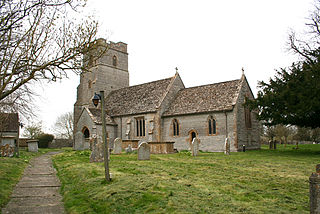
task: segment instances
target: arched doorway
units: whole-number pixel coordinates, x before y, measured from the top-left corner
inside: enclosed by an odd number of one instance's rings
[[[85,139],[88,139],[90,136],[90,132],[88,128],[86,127],[84,127],[82,131]]]

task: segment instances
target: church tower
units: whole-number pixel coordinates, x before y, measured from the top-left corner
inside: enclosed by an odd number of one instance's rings
[[[99,39],[96,41],[97,47],[102,46],[107,47],[107,51],[98,59],[94,61],[90,60],[87,65],[90,72],[87,72],[80,75],[80,83],[77,89],[77,99],[74,105],[74,127],[76,131],[76,125],[80,116],[81,112],[84,107],[94,107],[91,100],[94,95],[94,93],[103,90],[105,91],[105,96],[108,96],[109,93],[114,90],[129,86],[128,58],[127,48],[127,44],[120,42],[116,43],[112,42],[107,43],[105,39]],[[85,58],[89,56],[84,56]]]

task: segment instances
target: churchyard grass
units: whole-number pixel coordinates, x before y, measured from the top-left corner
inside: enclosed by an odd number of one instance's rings
[[[315,170],[315,165],[320,163],[320,145],[301,145],[297,151],[291,144],[285,148],[279,145],[277,150],[268,150],[266,146],[260,150],[235,153],[227,156],[222,153],[199,153],[199,156],[194,157],[188,152],[166,155],[151,155],[151,160],[137,161],[137,154],[131,154],[111,155],[110,166],[110,171],[113,177],[110,183],[104,182],[104,172],[103,163],[89,163],[90,151],[69,151],[53,156],[54,164],[57,169],[62,185],[61,191],[66,209],[68,213],[300,213],[309,213],[309,177]]]

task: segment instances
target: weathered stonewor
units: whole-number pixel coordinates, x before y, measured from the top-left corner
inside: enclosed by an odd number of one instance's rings
[[[133,151],[132,147],[130,146],[132,145],[127,145],[129,146],[125,149],[126,153],[132,153]]]
[[[120,138],[116,138],[114,141],[114,145],[113,154],[121,154],[122,150],[122,140]]]
[[[93,138],[90,140],[92,145],[92,151],[90,157],[90,162],[103,162],[104,158],[103,151],[103,145],[104,147],[101,136],[97,136],[96,138]]]
[[[147,142],[143,142],[139,145],[138,150],[138,160],[150,160],[150,147]]]
[[[230,142],[229,138],[226,138],[225,141],[225,149],[224,154],[229,155],[230,155]]]
[[[1,157],[13,157],[14,153],[14,147],[13,147],[8,144],[7,144],[3,146],[0,146],[0,151]]]
[[[309,179],[310,187],[310,214],[320,214],[320,165],[319,163],[316,167],[316,173],[312,173]]]
[[[28,142],[27,140],[28,150],[30,152],[38,152],[38,142],[40,141],[36,140],[29,140]]]
[[[191,147],[192,155],[193,156],[197,156],[199,152],[199,140],[198,138],[194,138],[192,141]]]

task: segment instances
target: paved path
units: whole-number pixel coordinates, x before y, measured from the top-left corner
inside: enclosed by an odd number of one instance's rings
[[[25,169],[24,174],[20,181],[16,186],[11,197],[11,199],[5,208],[1,209],[3,214],[10,213],[47,213],[56,214],[65,213],[61,195],[59,194],[60,182],[56,174],[56,170],[52,167],[51,155],[57,154],[59,152],[50,152],[46,154],[35,158],[31,160],[30,165]]]

